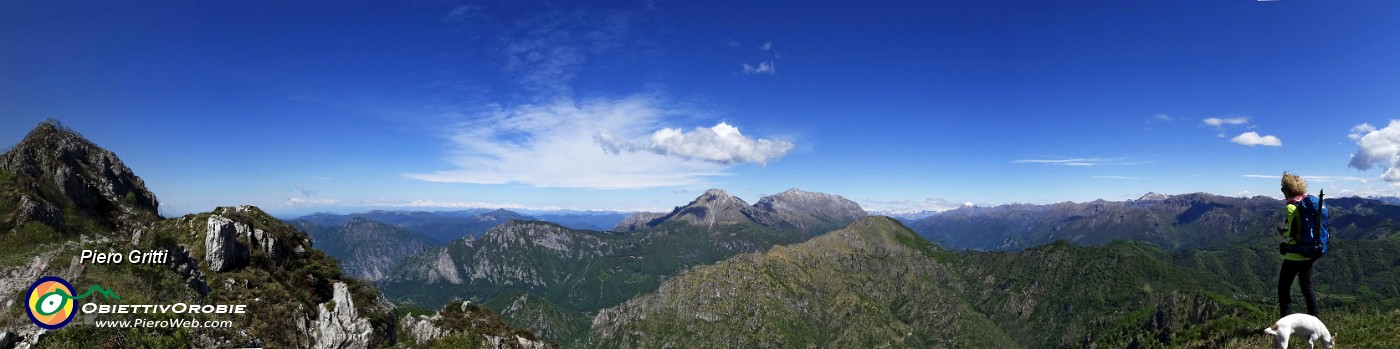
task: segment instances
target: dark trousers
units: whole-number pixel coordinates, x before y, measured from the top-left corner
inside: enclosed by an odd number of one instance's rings
[[[1281,269],[1278,282],[1278,300],[1280,317],[1290,315],[1291,289],[1295,276],[1299,280],[1300,288],[1306,302],[1307,314],[1317,316],[1318,310],[1316,297],[1312,283],[1311,272],[1314,260],[1298,261],[1284,260]]]

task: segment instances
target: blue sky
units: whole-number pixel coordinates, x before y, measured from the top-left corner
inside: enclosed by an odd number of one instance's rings
[[[1400,92],[1399,2],[1252,1],[734,2],[625,1],[540,3],[427,1],[323,2],[75,2],[11,1],[0,5],[0,139],[15,142],[43,118],[56,118],[122,157],[159,196],[165,215],[206,211],[218,205],[253,204],[280,215],[377,209],[453,209],[471,207],[662,210],[684,203],[714,186],[751,201],[792,187],[846,196],[873,210],[948,209],[969,201],[980,205],[1133,199],[1147,192],[1279,196],[1277,177],[1292,170],[1333,195],[1396,195],[1400,157]]]

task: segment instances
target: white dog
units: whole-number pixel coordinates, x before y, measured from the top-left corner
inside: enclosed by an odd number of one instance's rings
[[[1264,332],[1274,337],[1274,348],[1279,349],[1287,349],[1289,338],[1293,335],[1306,336],[1310,349],[1314,348],[1314,341],[1321,339],[1324,349],[1332,349],[1335,344],[1336,338],[1318,318],[1307,314],[1295,313],[1282,318],[1268,328],[1264,328]]]

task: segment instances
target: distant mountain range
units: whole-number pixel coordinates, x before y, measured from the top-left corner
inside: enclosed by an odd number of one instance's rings
[[[498,226],[479,238],[470,236],[416,255],[399,264],[381,286],[392,300],[434,307],[455,298],[475,299],[493,304],[519,304],[523,306],[498,309],[504,317],[558,340],[571,339],[582,334],[590,313],[622,302],[634,296],[655,289],[661,280],[689,267],[713,263],[740,253],[762,251],[775,245],[799,242],[850,223],[865,215],[858,205],[838,196],[793,190],[763,198],[753,206],[716,188],[666,214],[638,214],[623,221],[615,233],[571,229],[552,223],[533,221],[514,221]]]
[[[511,220],[535,220],[535,218],[504,209],[491,210],[456,211],[446,212],[400,211],[385,211],[379,210],[362,213],[343,215],[324,213],[317,213],[290,220],[292,222],[304,222],[323,227],[335,227],[355,219],[382,223],[395,226],[417,235],[432,245],[440,245],[465,236],[479,236],[495,226]]]
[[[479,237],[494,227],[514,220],[527,221],[549,221],[576,229],[580,227],[595,227],[600,224],[615,225],[626,217],[622,212],[556,212],[534,217],[503,209],[489,210],[469,210],[435,212],[413,211],[386,211],[380,210],[345,215],[324,213],[318,213],[295,218],[287,222],[310,234],[317,246],[339,261],[347,274],[369,281],[381,281],[392,268],[410,256],[464,237]]]
[[[1150,193],[1137,200],[1115,202],[1100,200],[1084,203],[1069,202],[1044,205],[1016,204],[991,207],[965,207],[947,211],[910,223],[910,227],[929,240],[953,249],[996,250],[1017,250],[1061,240],[1080,245],[1098,245],[1122,239],[1147,242],[1164,249],[1217,249],[1239,243],[1250,243],[1277,238],[1275,228],[1282,224],[1283,201],[1262,196],[1250,198],[1227,197],[1202,193],[1175,195]],[[1400,220],[1400,208],[1381,201],[1351,197],[1347,198],[1328,198],[1333,236],[1345,239],[1384,239],[1397,237],[1396,222]]]
[[[359,217],[354,217],[341,223],[331,226],[318,225],[305,220],[296,220],[288,223],[308,234],[317,248],[339,261],[344,274],[373,282],[384,279],[391,268],[399,262],[432,246],[425,237],[397,226]]]

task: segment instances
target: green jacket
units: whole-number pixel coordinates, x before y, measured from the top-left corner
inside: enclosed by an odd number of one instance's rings
[[[1298,218],[1298,212],[1297,207],[1291,199],[1286,207],[1285,229],[1280,231],[1280,233],[1287,243],[1291,245],[1296,245],[1297,241],[1293,237],[1291,233],[1294,229],[1301,229],[1302,220]],[[1312,259],[1297,253],[1291,252],[1284,255],[1284,260],[1301,261],[1306,261]]]

